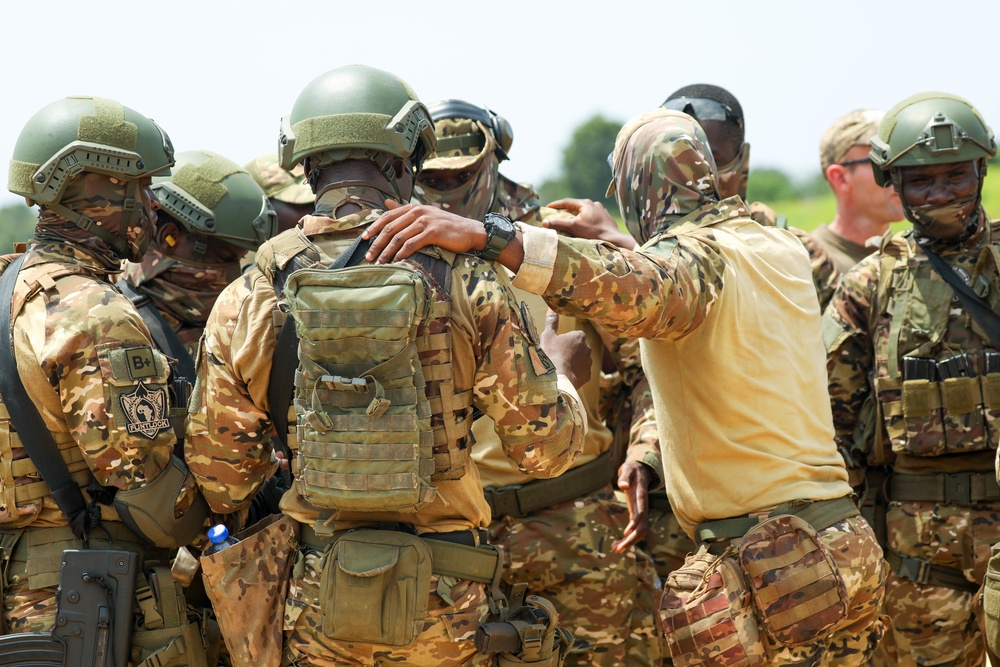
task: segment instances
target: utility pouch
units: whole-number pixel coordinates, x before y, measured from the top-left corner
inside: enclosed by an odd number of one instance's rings
[[[670,574],[665,584],[659,615],[663,632],[675,667],[716,666],[754,667],[768,660],[768,652],[751,606],[750,593],[738,563],[727,553],[722,556],[713,556],[703,544],[697,553],[688,557],[683,566]]]
[[[426,615],[432,574],[432,563],[429,547],[416,535],[397,531],[363,529],[351,531],[337,540],[326,556],[321,577],[320,602],[323,612],[323,630],[330,638],[340,641],[370,643],[394,646],[405,646],[411,643],[421,629]]]
[[[987,440],[990,447],[996,449],[1000,443],[1000,372],[992,371],[979,377],[983,401],[983,407],[987,432]],[[999,353],[987,351],[987,367],[1000,363],[1000,359],[994,361],[990,359],[990,354],[1000,358]]]
[[[229,651],[234,667],[248,667],[260,665],[277,665],[280,661],[283,638],[283,618],[289,580],[298,546],[297,522],[283,515],[272,515],[237,534],[238,542],[223,550],[201,558],[202,574],[206,592],[213,605],[223,638]]]
[[[144,627],[135,631],[131,639],[131,662],[142,667],[209,667],[206,645],[199,620],[190,618],[182,585],[174,579],[169,568],[165,565],[147,563],[145,575],[148,585],[140,588],[136,596],[144,617]]]
[[[943,421],[941,383],[926,379],[907,379],[902,384],[902,412],[905,434],[901,444],[898,438],[893,437],[893,449],[898,453],[905,453],[915,456],[938,456],[946,452],[947,446]]]
[[[747,577],[756,610],[766,632],[779,646],[794,646],[814,642],[828,636],[847,615],[848,607],[846,587],[831,554],[810,524],[795,515],[781,515],[760,523],[746,534],[739,548],[739,561]]]
[[[515,651],[498,653],[497,658],[497,667],[517,667],[528,665],[535,667],[560,667],[564,664],[573,642],[572,635],[558,626],[558,614],[550,600],[529,594],[525,599],[521,614],[507,623],[494,625],[510,625],[518,637],[519,649]]]
[[[983,605],[985,613],[985,639],[990,650],[993,654],[1000,655],[1000,544],[992,546],[992,553],[988,565],[983,588]]]
[[[132,621],[132,613],[139,557],[136,552],[113,550],[65,550],[63,554],[57,600],[56,624],[52,634],[65,644],[65,665],[92,665],[96,667],[127,667],[129,660],[129,649]]]

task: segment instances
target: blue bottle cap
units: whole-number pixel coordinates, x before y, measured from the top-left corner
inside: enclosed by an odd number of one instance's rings
[[[218,524],[208,530],[208,538],[212,544],[219,544],[224,542],[228,539],[229,535],[226,525]]]

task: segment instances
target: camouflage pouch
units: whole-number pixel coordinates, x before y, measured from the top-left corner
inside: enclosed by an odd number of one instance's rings
[[[1000,372],[991,372],[979,377],[983,402],[983,409],[987,433],[987,437],[990,447],[995,449],[1000,443]]]
[[[752,667],[766,662],[768,654],[751,605],[750,593],[736,559],[726,555],[719,557],[708,554],[707,547],[702,546],[697,553],[688,557],[683,566],[669,575],[665,585],[659,615],[663,632],[675,667],[693,667],[702,665]]]
[[[320,600],[323,618],[323,632],[331,638],[340,641],[370,643],[393,646],[408,646],[421,630],[427,611],[432,572],[430,548],[416,535],[397,531],[360,529],[351,531],[337,540],[325,557],[320,584]]]
[[[947,447],[943,422],[941,387],[940,383],[924,379],[913,379],[902,382],[902,424],[904,431],[903,439],[893,438],[893,450],[899,453],[905,453],[915,456],[938,456],[944,453]]]
[[[1000,544],[993,546],[982,590],[982,602],[984,610],[984,634],[988,647],[993,654],[1000,655]]]
[[[815,642],[828,636],[846,617],[848,610],[846,587],[831,554],[810,524],[795,515],[781,515],[758,524],[745,535],[739,549],[739,560],[747,577],[757,613],[769,637],[780,646],[793,646]]]
[[[290,573],[297,551],[297,523],[284,515],[272,515],[238,534],[239,542],[226,549],[201,558],[205,590],[214,607],[221,632],[235,667],[278,664],[281,657],[283,637],[283,618]]]

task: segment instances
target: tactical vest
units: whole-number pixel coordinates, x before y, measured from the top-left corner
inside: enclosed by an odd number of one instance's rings
[[[472,391],[455,391],[451,338],[451,261],[425,254],[388,266],[366,265],[330,270],[329,259],[299,231],[277,237],[258,252],[258,267],[271,279],[279,296],[279,308],[295,319],[299,343],[298,366],[294,379],[294,409],[296,426],[287,443],[296,453],[296,486],[303,497],[318,508],[359,511],[414,511],[434,497],[433,481],[461,479],[468,463],[472,414]]]
[[[907,238],[892,236],[883,241],[880,257],[880,272],[868,329],[874,346],[874,368],[873,383],[879,412],[893,452],[918,457],[934,457],[949,454],[967,454],[996,448],[1000,442],[1000,359],[976,321],[965,315],[973,341],[960,346],[945,340],[953,310],[965,308],[954,299],[954,290],[938,273],[924,254],[916,251]],[[998,282],[996,264],[980,261],[971,275],[971,284]],[[884,464],[888,457],[880,428],[875,428],[872,464]],[[993,252],[988,242],[983,257]],[[985,232],[992,237],[996,231],[989,229]]]
[[[31,460],[11,422],[9,412],[0,397],[0,494],[0,530],[21,527],[32,523],[41,512],[43,500],[52,494]],[[21,270],[21,276],[31,273],[31,281],[19,281],[15,289],[11,306],[11,317],[16,317],[26,303],[40,292],[54,287],[56,279],[76,273],[72,267],[58,263],[45,263],[31,266]],[[81,450],[70,433],[51,433],[72,477],[82,489],[86,489],[93,477]],[[9,257],[0,261],[0,273],[4,270],[15,257]],[[3,340],[0,344],[11,344]]]

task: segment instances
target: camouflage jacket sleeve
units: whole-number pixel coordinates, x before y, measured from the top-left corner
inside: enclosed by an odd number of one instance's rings
[[[276,462],[270,441],[274,431],[267,409],[267,389],[275,338],[272,314],[276,298],[273,290],[259,271],[252,269],[222,292],[207,322],[199,351],[198,378],[191,400],[185,446],[185,458],[212,510],[218,513],[230,513],[246,508],[260,486],[275,470]]]
[[[843,276],[823,316],[823,335],[828,355],[827,370],[836,441],[850,468],[863,467],[865,454],[871,443],[855,443],[855,434],[863,405],[870,395],[869,375],[873,367],[873,344],[869,331],[870,312],[873,305],[879,270],[879,257],[877,253],[868,257]]]
[[[151,346],[148,330],[130,303],[110,285],[86,275],[68,275],[26,301],[15,322],[13,333],[15,351],[25,388],[52,433],[68,432],[78,444],[97,483],[123,490],[142,487],[156,479],[171,460],[175,438],[169,420],[168,359]],[[175,510],[180,514],[188,509],[197,496],[195,485],[190,481],[176,499]],[[33,268],[22,269],[21,275],[30,281]]]
[[[458,299],[455,307],[469,307],[478,331],[468,332],[475,342],[476,369],[474,389],[474,404],[494,421],[495,429],[507,455],[525,474],[540,478],[552,477],[568,469],[580,451],[585,430],[584,412],[575,391],[563,376],[558,376],[552,363],[542,350],[530,315],[511,291],[505,272],[497,270],[496,265],[465,254],[458,257],[458,268],[468,293],[468,304]]]
[[[704,321],[723,288],[724,261],[711,240],[710,231],[669,239],[665,242],[636,252],[621,249],[605,242],[594,242],[555,235],[555,231],[519,225],[524,238],[525,257],[513,283],[527,291],[542,294],[551,307],[558,312],[598,322],[616,335],[630,338],[679,339],[693,331]]]
[[[811,270],[819,301],[821,310],[825,309],[831,299],[839,281],[840,275],[832,259],[827,252],[813,237],[803,230],[790,227],[789,229],[802,243],[807,250],[810,258]]]

